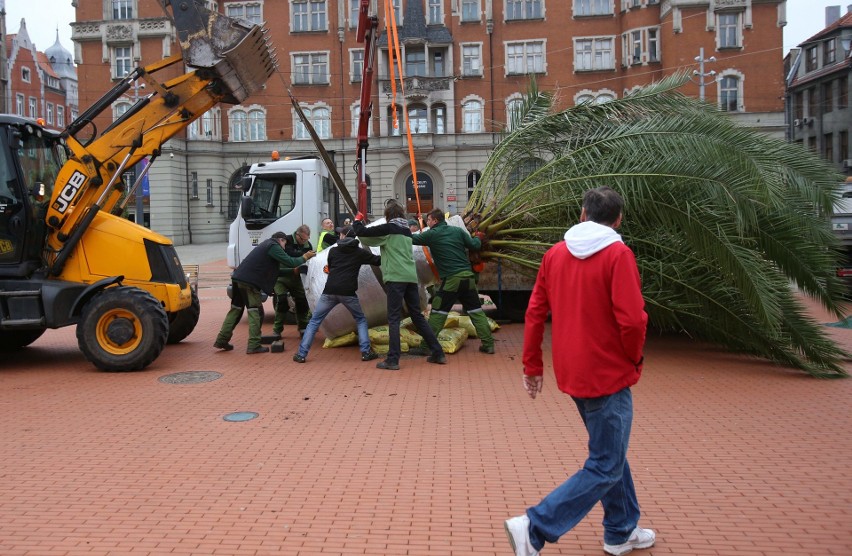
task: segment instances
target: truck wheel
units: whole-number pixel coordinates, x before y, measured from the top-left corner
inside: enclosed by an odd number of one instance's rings
[[[21,330],[5,331],[0,334],[0,352],[12,352],[29,345],[39,338],[45,331],[45,329],[38,329],[34,330]]]
[[[169,330],[167,340],[167,344],[175,344],[180,342],[191,334],[199,320],[200,314],[200,302],[195,289],[192,289],[191,298],[191,305],[185,309],[172,313],[168,313],[169,325]]]
[[[165,345],[168,333],[168,317],[160,302],[146,291],[132,287],[108,288],[97,294],[84,306],[77,330],[78,346],[88,360],[100,369],[110,371],[140,370],[146,367],[158,357]]]

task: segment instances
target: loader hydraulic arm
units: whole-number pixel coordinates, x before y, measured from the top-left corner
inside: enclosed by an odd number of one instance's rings
[[[99,211],[112,211],[120,199],[123,188],[122,173],[147,156],[157,157],[164,143],[218,103],[240,103],[263,86],[276,67],[276,61],[262,29],[208,10],[192,0],[177,2],[159,0],[176,27],[182,53],[141,68],[136,68],[67,127],[63,134],[70,152],[70,158],[60,171],[47,210],[47,261],[50,274],[57,275]],[[99,134],[94,127],[94,119],[131,88],[136,87],[141,79],[147,91],[131,108]],[[164,82],[157,79],[158,72],[181,62],[194,69],[190,72]],[[82,131],[92,127],[93,133],[84,139]]]

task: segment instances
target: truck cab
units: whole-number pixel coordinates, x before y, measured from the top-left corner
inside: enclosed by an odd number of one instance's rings
[[[243,191],[237,216],[230,226],[227,253],[227,264],[235,269],[253,248],[277,231],[291,234],[302,224],[309,225],[312,235],[311,242],[315,248],[321,221],[329,216],[330,210],[329,202],[332,186],[328,170],[323,162],[314,156],[284,160],[275,160],[253,164],[243,179]]]

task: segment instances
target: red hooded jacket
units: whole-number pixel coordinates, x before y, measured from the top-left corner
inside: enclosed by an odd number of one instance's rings
[[[549,311],[552,315],[552,339],[553,365],[558,386],[561,391],[578,398],[593,398],[612,394],[637,383],[641,375],[647,320],[635,256],[613,229],[593,222],[584,222],[568,230],[564,241],[549,249],[542,261],[526,314],[523,353],[524,374],[532,376],[543,375],[542,344],[545,321]]]

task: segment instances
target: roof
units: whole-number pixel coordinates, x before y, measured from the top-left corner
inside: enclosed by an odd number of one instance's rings
[[[815,42],[825,37],[842,28],[852,27],[852,12],[848,12],[836,21],[799,45],[802,46],[812,42]]]

